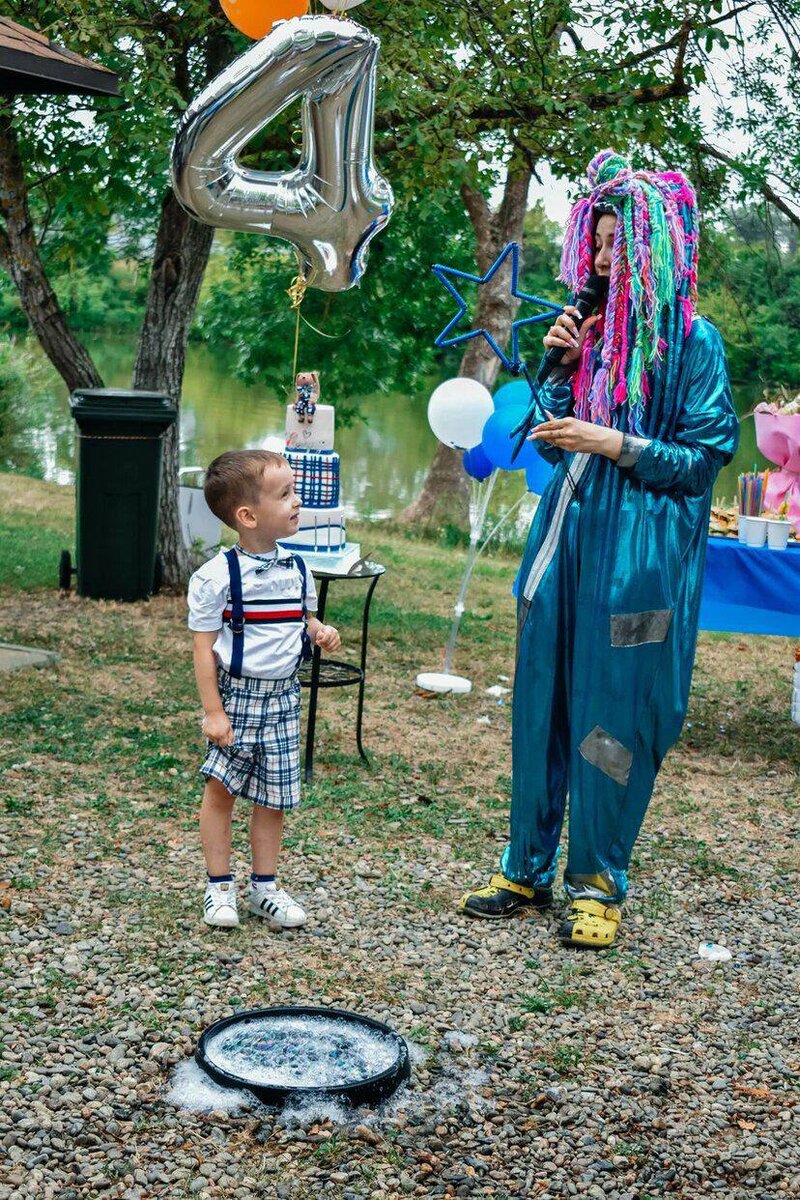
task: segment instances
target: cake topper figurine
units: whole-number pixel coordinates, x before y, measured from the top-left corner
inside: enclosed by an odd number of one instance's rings
[[[294,406],[294,410],[300,423],[312,424],[316,410],[316,406],[320,396],[319,371],[305,371],[296,373],[295,386],[297,398]]]

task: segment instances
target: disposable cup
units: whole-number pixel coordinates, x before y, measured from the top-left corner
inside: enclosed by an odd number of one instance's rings
[[[746,543],[749,547],[756,548],[764,546],[766,541],[768,520],[763,517],[747,517]]]
[[[788,545],[790,526],[788,521],[777,519],[769,519],[766,521],[767,527],[767,537],[769,548],[776,550],[786,550]]]
[[[745,515],[738,514],[738,539],[741,544],[746,544],[747,540],[747,525],[748,519]]]

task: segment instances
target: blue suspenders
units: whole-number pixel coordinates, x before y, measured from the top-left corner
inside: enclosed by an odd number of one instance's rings
[[[243,659],[245,620],[240,566],[236,549],[232,548],[224,553],[229,567],[231,601],[231,617],[228,624],[232,634],[232,645],[230,669],[229,674],[234,678],[241,679]],[[300,659],[298,663],[309,660],[312,656],[312,643],[306,627],[307,568],[302,558],[298,556],[293,556],[283,561],[288,568],[295,564],[300,573],[302,582],[302,619],[303,623]]]
[[[241,678],[241,672],[243,660],[244,636],[244,628],[245,624],[241,575],[237,552],[234,547],[225,553],[229,568],[231,599],[231,616],[229,625],[232,635],[232,645],[230,669],[230,674],[235,678]]]
[[[306,622],[307,616],[306,602],[307,588],[307,567],[301,556],[292,556],[292,560],[299,570],[302,581],[302,619],[301,652],[298,667],[301,662],[311,660],[313,652],[311,640],[307,630]]]

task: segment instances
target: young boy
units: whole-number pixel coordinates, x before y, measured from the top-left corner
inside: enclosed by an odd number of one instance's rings
[[[249,912],[266,919],[273,929],[298,927],[306,921],[306,913],[275,881],[285,811],[294,808],[300,801],[299,727],[300,693],[298,670],[305,646],[313,642],[330,653],[341,648],[338,630],[322,624],[314,615],[318,601],[312,576],[301,559],[276,546],[277,539],[291,536],[298,527],[300,507],[291,467],[281,455],[267,451],[249,450],[223,453],[210,464],[205,479],[205,497],[213,513],[240,535],[234,550],[217,554],[191,577],[188,590],[189,628],[193,631],[195,673],[204,713],[203,726],[209,745],[201,771],[206,781],[200,816],[200,829],[208,877],[204,902],[204,921],[211,926],[238,926],[236,890],[230,867],[233,804],[237,795],[252,802],[250,829],[252,872],[248,898]]]

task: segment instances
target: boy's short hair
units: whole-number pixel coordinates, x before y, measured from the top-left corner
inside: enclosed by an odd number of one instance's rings
[[[205,499],[214,515],[230,527],[235,528],[234,513],[241,504],[257,504],[262,476],[268,467],[278,467],[287,465],[287,460],[281,455],[272,451],[252,449],[248,450],[224,452],[212,461],[205,474],[204,491]]]

